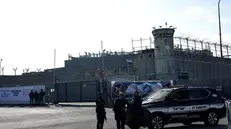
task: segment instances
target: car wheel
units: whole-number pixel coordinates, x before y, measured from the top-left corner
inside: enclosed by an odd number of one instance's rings
[[[218,114],[214,111],[209,111],[205,117],[204,120],[205,125],[210,126],[216,126],[219,122],[219,118]]]
[[[182,123],[187,126],[191,125],[193,123],[190,121],[183,121]]]
[[[154,114],[152,117],[152,125],[153,129],[163,129],[164,127],[164,117],[162,115]]]

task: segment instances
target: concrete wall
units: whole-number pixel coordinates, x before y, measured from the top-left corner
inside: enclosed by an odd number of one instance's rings
[[[179,53],[175,52],[175,57],[174,55],[176,67],[175,71],[177,75],[181,71],[187,71],[189,74],[189,80],[220,80],[221,78],[226,79],[231,79],[230,73],[231,71],[231,59],[226,59],[222,61],[220,58],[209,56],[196,55],[192,55],[185,53]],[[26,74],[18,76],[0,76],[0,86],[7,86],[24,85],[47,84],[53,83],[54,76],[52,71],[47,70],[47,71],[39,73],[30,74]],[[132,56],[133,64],[133,72],[135,72],[131,74],[138,76],[138,80],[146,80],[150,79],[147,74],[155,73],[155,59],[153,56],[154,53],[153,50],[144,50],[139,54],[135,54]],[[62,68],[55,71],[58,79],[60,83],[65,82],[69,82],[87,80],[95,80],[99,79],[96,69],[89,69],[84,72],[83,78],[78,78],[79,73],[74,70],[69,74],[66,68]],[[106,69],[104,73],[110,77],[119,76],[124,76],[127,71],[127,66],[124,60],[126,60],[125,56],[121,56],[123,57],[117,59],[116,64],[111,60],[104,60],[106,64],[113,64],[113,66],[109,66],[105,65]],[[121,75],[115,74],[114,70],[120,66],[120,71]],[[92,68],[95,66],[91,63]],[[106,61],[109,61],[110,63],[106,63]],[[93,72],[94,76],[91,76]],[[86,62],[82,64],[87,64]],[[73,65],[74,67],[74,62]]]
[[[20,85],[33,85],[46,84],[51,82],[53,76],[51,74],[47,73],[40,72],[42,73],[39,73],[31,75],[25,75],[9,76],[0,76],[0,86],[3,87],[13,86]]]
[[[204,54],[201,51],[200,54],[195,53],[193,54],[186,51],[179,51],[175,50],[174,54],[175,62],[175,72],[177,77],[178,73],[183,71],[189,73],[189,79],[187,82],[177,79],[179,83],[190,83],[196,85],[205,85],[214,86],[224,84],[226,87],[227,94],[231,89],[231,75],[230,77],[231,69],[231,60],[227,59],[221,60],[220,58],[214,57],[208,54]],[[98,80],[100,79],[97,74],[97,68],[101,63],[101,59],[99,58],[89,61],[93,58],[89,58],[85,59],[68,60],[69,64],[66,64],[66,67],[57,69],[56,73],[59,83],[68,82],[76,82],[86,80]],[[153,56],[154,52],[152,48],[152,50],[144,50],[131,56],[133,63],[132,67],[134,75],[138,76],[138,80],[155,80],[155,59]],[[8,86],[25,85],[51,84],[50,87],[52,87],[54,77],[53,74],[53,70],[47,70],[44,72],[30,74],[26,74],[19,76],[0,76],[0,86],[4,87]],[[105,57],[105,74],[109,76],[109,77],[124,76],[127,71],[127,65],[125,60],[130,56],[125,56],[114,56]],[[78,76],[81,69],[76,68],[79,64],[87,70],[82,73],[84,73],[81,78]],[[116,74],[114,71],[118,68],[120,69],[120,74]],[[154,76],[148,76],[146,75],[154,73]],[[71,100],[77,99],[79,98],[68,98]],[[61,97],[60,99],[62,100],[65,98]],[[65,91],[62,86],[62,91]],[[73,89],[77,91],[79,89]],[[94,76],[91,74],[94,73]],[[77,65],[75,68],[75,64]],[[73,63],[70,62],[73,61]]]
[[[188,56],[188,54],[180,54],[175,56],[176,64],[176,72],[185,71],[189,73],[189,79],[192,80],[222,80],[231,79],[230,73],[231,71],[231,61],[230,59],[226,59],[222,60],[220,58],[209,56]]]
[[[94,69],[97,70],[98,68],[102,68],[102,58],[100,57],[92,57],[90,58],[74,58],[71,60],[69,60],[65,61],[65,68],[70,72],[83,72],[90,69]],[[104,56],[104,64],[105,68],[112,69],[112,68],[121,67],[126,67],[126,60],[128,57],[128,55],[107,55],[109,56]]]

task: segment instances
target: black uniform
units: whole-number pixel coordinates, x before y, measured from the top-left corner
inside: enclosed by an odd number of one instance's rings
[[[115,118],[117,125],[117,129],[125,129],[126,112],[125,109],[126,108],[125,105],[129,106],[128,100],[124,98],[118,98],[115,102],[113,109],[113,110],[115,114]]]
[[[35,104],[38,104],[39,95],[37,91],[36,90],[34,94]]]
[[[39,94],[39,104],[43,104],[43,100],[45,93],[43,90],[42,88]]]
[[[96,107],[97,121],[97,129],[103,129],[104,121],[106,118],[107,120],[106,115],[105,106],[105,102],[102,97],[100,97],[96,99]]]
[[[141,125],[141,123],[143,119],[144,112],[142,106],[142,101],[140,97],[138,96],[136,96],[136,98],[135,96],[131,102],[130,106],[129,110],[130,108],[131,118],[131,125],[132,129],[138,129]]]
[[[30,104],[32,105],[33,104],[34,96],[33,90],[31,90],[30,94],[29,92]]]

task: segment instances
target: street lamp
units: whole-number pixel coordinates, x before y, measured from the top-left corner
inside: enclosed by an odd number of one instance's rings
[[[221,58],[223,58],[222,44],[222,39],[221,28],[221,24],[220,11],[220,4],[221,0],[219,0],[218,3],[218,14],[219,28],[219,32],[220,46]]]

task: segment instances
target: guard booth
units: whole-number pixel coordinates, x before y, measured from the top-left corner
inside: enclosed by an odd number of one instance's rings
[[[60,102],[95,102],[98,92],[100,92],[102,88],[101,84],[99,80],[96,80],[92,81],[84,81],[74,82],[60,83],[56,84],[57,96],[57,101]]]

